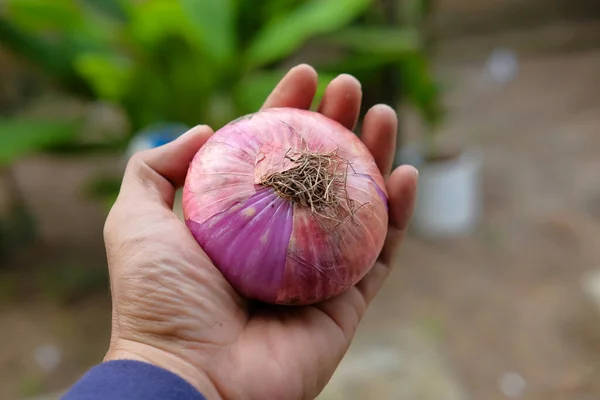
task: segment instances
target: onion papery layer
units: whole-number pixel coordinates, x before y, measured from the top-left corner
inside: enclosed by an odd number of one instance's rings
[[[200,150],[191,163],[183,194],[184,215],[187,225],[197,241],[230,283],[244,296],[269,303],[286,304],[311,304],[339,294],[359,281],[374,263],[382,247],[387,231],[387,198],[383,178],[367,148],[353,133],[336,122],[316,113],[293,109],[269,109],[235,121],[216,132]],[[264,184],[266,177],[292,169],[297,165],[289,155],[290,151],[316,155],[333,153],[347,162],[344,193],[357,206],[349,217],[333,223],[316,215],[314,210],[283,197],[274,188]]]

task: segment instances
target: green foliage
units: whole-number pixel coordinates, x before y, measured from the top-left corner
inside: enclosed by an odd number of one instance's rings
[[[346,60],[368,59],[375,56],[386,63],[399,62],[404,54],[419,49],[418,33],[413,30],[357,26],[355,21],[374,4],[374,0],[275,0],[258,2],[254,0],[147,0],[141,3],[130,0],[115,0],[103,2],[68,0],[8,0],[4,18],[0,18],[0,32],[10,32],[1,36],[14,50],[40,65],[58,82],[81,94],[89,93],[92,97],[118,104],[125,109],[135,131],[155,122],[177,121],[192,125],[202,122],[210,124],[217,128],[239,115],[255,111],[284,71],[277,67],[279,62],[294,54],[313,38],[344,47]],[[330,74],[342,73],[331,64],[323,69]],[[340,66],[344,66],[342,60],[336,60]]]
[[[398,19],[404,24],[413,26],[417,26],[421,24],[424,20],[429,15],[432,10],[433,0],[404,0],[399,2],[399,12]]]
[[[396,68],[401,80],[401,95],[413,103],[432,126],[440,119],[437,84],[433,81],[424,53],[420,25],[429,8],[430,0],[400,0],[400,27],[384,23],[385,16],[376,0],[109,0],[6,0],[0,19],[0,40],[11,49],[36,65],[65,90],[77,95],[109,102],[122,108],[128,117],[133,134],[152,124],[173,121],[192,126],[203,122],[217,129],[237,116],[256,111],[285,71],[281,64],[310,43],[338,48],[324,60],[301,59],[314,65],[320,73],[319,95],[332,77],[342,72],[356,74],[365,87],[378,81],[383,69]],[[45,150],[50,142],[60,143],[62,149],[81,152],[85,146],[73,145],[72,128],[61,124],[17,121],[18,130],[5,126],[9,121],[0,121],[0,166],[36,150]]]
[[[326,42],[337,45],[344,49],[358,53],[363,60],[367,61],[372,57],[388,57],[387,60],[394,60],[398,62],[400,57],[413,52],[421,46],[419,32],[414,29],[405,29],[377,26],[356,26],[335,33],[326,38]]]
[[[14,119],[0,118],[0,168],[10,164],[19,158],[30,154],[36,151],[58,145],[62,143],[71,141],[76,136],[78,129],[78,125],[72,122],[25,119]]]
[[[125,96],[128,83],[132,78],[133,70],[133,66],[129,59],[116,54],[88,52],[84,52],[74,58],[74,67],[81,77],[86,80],[98,97],[110,101],[118,101]]]
[[[294,9],[283,15],[275,15],[267,21],[264,28],[260,30],[252,44],[247,51],[247,62],[252,66],[264,65],[290,55],[309,39],[318,35],[334,32],[346,26],[364,12],[373,0],[307,0]]]
[[[183,11],[189,18],[198,35],[199,40],[201,47],[208,56],[218,65],[224,66],[234,60],[237,52],[236,1],[232,0],[209,1],[187,0],[182,0]]]
[[[424,51],[413,53],[402,62],[399,67],[402,84],[408,100],[417,108],[427,125],[423,140],[423,145],[422,149],[425,159],[435,158],[438,154],[437,137],[439,132],[438,128],[446,113],[441,104],[441,89],[430,71],[429,60]],[[408,0],[403,3],[403,21],[408,25],[419,27],[426,16],[430,11],[432,4],[432,0]]]
[[[400,73],[404,90],[409,101],[419,109],[425,121],[429,124],[432,129],[436,127],[441,121],[444,114],[439,101],[440,93],[440,87],[429,72],[430,69],[428,59],[422,54],[416,52],[405,57],[403,62],[400,67]]]

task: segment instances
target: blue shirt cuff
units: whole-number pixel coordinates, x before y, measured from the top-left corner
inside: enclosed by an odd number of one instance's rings
[[[102,363],[92,368],[77,382],[69,390],[62,398],[62,400],[159,400],[206,400],[206,398],[189,383],[177,375],[162,368],[144,362],[129,360],[118,360]]]

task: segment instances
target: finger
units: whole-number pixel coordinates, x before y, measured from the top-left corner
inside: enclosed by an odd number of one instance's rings
[[[397,168],[393,171],[386,183],[389,196],[389,220],[388,237],[394,238],[396,232],[402,235],[406,232],[413,214],[417,192],[418,172],[413,166],[406,165]],[[381,253],[380,260],[385,263],[389,263],[401,237],[396,240],[387,240]]]
[[[261,109],[280,107],[289,107],[303,109],[309,109],[317,90],[318,77],[316,71],[310,66],[306,64],[301,64],[291,69],[281,80],[268,97]]]
[[[326,89],[318,109],[318,112],[340,123],[350,130],[353,130],[358,120],[362,96],[362,91],[360,82],[353,76],[346,74],[342,74],[331,81]]]
[[[391,271],[393,264],[393,258],[394,254],[405,235],[412,217],[416,197],[418,174],[416,169],[411,166],[401,166],[392,173],[387,183],[390,202],[389,214],[390,221],[388,233],[384,246],[379,259],[375,265],[363,279],[357,284],[357,288],[362,294],[365,300],[366,304],[370,303],[385,281]]]
[[[390,106],[379,104],[372,107],[365,116],[362,126],[361,138],[373,156],[382,174],[387,177],[391,172],[395,151],[398,125],[398,121],[396,113]]]
[[[190,164],[195,154],[206,142],[213,132],[209,126],[196,126],[175,140],[158,148],[142,151],[133,155],[128,164],[125,172],[118,201],[130,200],[135,203],[144,200],[150,200],[171,207],[174,199],[175,190],[183,185]]]

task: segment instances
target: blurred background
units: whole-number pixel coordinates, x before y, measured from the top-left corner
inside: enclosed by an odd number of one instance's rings
[[[288,68],[303,61],[312,64],[320,74],[319,98],[326,84],[338,73],[353,73],[363,84],[365,109],[380,101],[396,107],[401,119],[396,164],[411,163],[420,169],[420,193],[412,230],[397,258],[395,271],[369,311],[346,358],[319,399],[499,400],[503,399],[600,400],[600,12],[600,3],[591,0],[106,0],[0,0],[0,399],[54,399],[105,353],[110,331],[110,303],[102,235],[103,221],[117,193],[126,160],[135,151],[168,142],[194,124],[207,123],[216,128],[239,116],[256,110]]]

